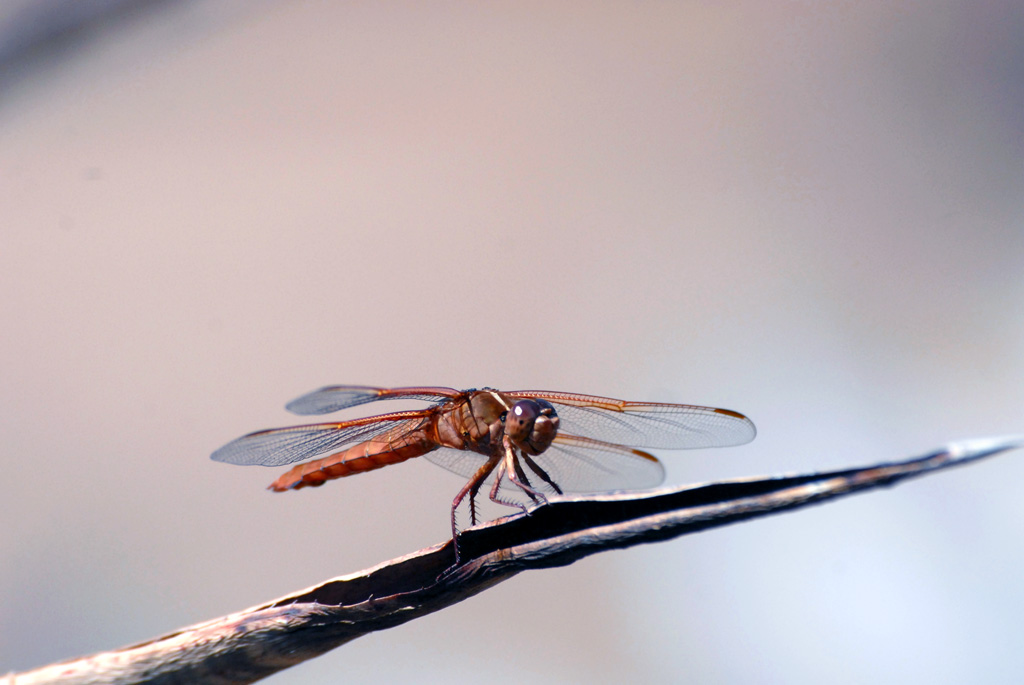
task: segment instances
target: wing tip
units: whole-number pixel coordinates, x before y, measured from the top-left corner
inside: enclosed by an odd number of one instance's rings
[[[746,444],[753,441],[757,435],[757,430],[756,426],[750,418],[743,414],[732,410],[719,408],[713,408],[714,413],[729,417],[740,421],[748,430],[744,435],[740,436],[740,442],[730,443],[724,446],[736,446]]]
[[[661,462],[658,458],[651,454],[643,450],[638,449],[634,448],[630,448],[630,452],[636,456],[648,461],[656,463],[661,464]]]
[[[289,402],[284,406],[286,410],[294,414],[302,416],[327,414],[332,413],[337,410],[330,407],[319,407],[307,406],[309,401],[309,396],[316,393],[312,393],[304,395]]]
[[[233,447],[234,441],[223,446],[214,451],[210,456],[211,460],[224,463],[236,463],[234,454],[235,450]]]
[[[292,400],[284,406],[287,411],[300,416],[322,415],[336,412],[354,405],[350,401],[321,402],[323,396],[342,392],[362,391],[370,394],[380,389],[364,386],[328,385],[306,393]]]
[[[211,460],[224,463],[228,463],[238,465],[254,465],[260,463],[251,458],[251,440],[263,434],[276,432],[272,430],[261,430],[250,433],[231,441],[214,451],[210,456]]]

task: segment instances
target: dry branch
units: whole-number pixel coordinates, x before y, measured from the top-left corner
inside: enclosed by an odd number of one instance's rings
[[[663,540],[879,487],[965,463],[1024,445],[1024,436],[955,443],[924,457],[854,469],[799,476],[744,479],[676,489],[581,498],[563,498],[531,511],[467,530],[459,537],[464,564],[450,570],[454,557],[451,541],[387,562],[366,571],[340,577],[256,607],[196,625],[135,645],[5,677],[0,685],[52,683],[250,683],[332,649],[366,633],[389,628],[461,601],[524,570],[566,565],[596,552]]]

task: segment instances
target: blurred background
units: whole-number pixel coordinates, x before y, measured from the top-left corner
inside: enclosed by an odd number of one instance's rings
[[[920,455],[950,440],[1024,431],[1024,5],[1018,2],[770,3],[195,2],[13,2],[0,12],[0,425],[4,469],[0,539],[0,673],[118,647],[214,617],[443,541],[458,478],[422,460],[295,493],[271,494],[264,489],[281,471],[211,462],[212,450],[249,431],[300,422],[282,407],[301,393],[336,383],[549,389],[725,407],[747,413],[760,428],[754,444],[727,450],[661,452],[671,484],[839,468]],[[451,609],[357,641],[272,678],[270,682],[762,682],[1018,682],[1024,671],[1024,454],[1010,453],[975,465],[840,502],[519,576]]]

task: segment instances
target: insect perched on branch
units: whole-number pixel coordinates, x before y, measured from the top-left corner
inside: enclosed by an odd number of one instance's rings
[[[478,521],[476,496],[484,488],[493,502],[526,510],[526,503],[543,504],[547,495],[656,487],[664,479],[664,468],[657,458],[639,448],[683,449],[733,446],[750,442],[757,433],[752,421],[732,410],[677,404],[632,402],[570,393],[539,391],[457,390],[443,387],[379,388],[359,386],[331,386],[309,393],[289,403],[286,408],[299,415],[321,415],[380,400],[423,400],[433,402],[430,407],[350,420],[258,431],[237,439],[212,453],[213,460],[242,465],[281,466],[319,456],[284,473],[269,488],[275,491],[299,489],[421,456],[468,479],[451,504],[452,539],[457,543],[456,510],[468,497],[471,525]]]

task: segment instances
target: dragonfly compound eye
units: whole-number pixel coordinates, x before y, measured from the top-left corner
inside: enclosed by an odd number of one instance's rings
[[[548,448],[556,436],[559,420],[553,406],[544,400],[520,400],[513,405],[506,420],[506,432],[515,445],[528,454],[535,455],[540,454]]]
[[[534,400],[520,400],[515,403],[509,411],[505,419],[505,430],[514,443],[518,444],[528,439],[536,420],[541,414],[541,407]]]

